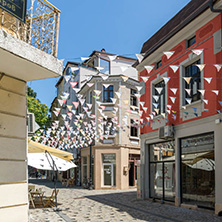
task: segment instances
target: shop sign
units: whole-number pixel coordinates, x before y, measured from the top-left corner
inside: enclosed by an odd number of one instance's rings
[[[25,23],[26,11],[27,4],[27,0],[0,0],[0,8],[1,8],[6,11],[10,14],[15,17],[21,21]]]
[[[115,163],[116,159],[116,154],[103,154],[103,163]]]

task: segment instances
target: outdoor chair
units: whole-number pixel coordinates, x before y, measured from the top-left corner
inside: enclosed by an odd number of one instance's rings
[[[32,197],[30,193],[28,193],[28,197],[29,203],[31,203],[33,207],[34,209],[35,207],[35,205]]]
[[[28,185],[28,189],[29,193],[30,191],[34,191],[35,189],[35,185]]]
[[[43,198],[43,201],[47,202],[44,204],[44,208],[45,207],[49,206],[53,208],[54,206],[55,208],[55,190],[53,190],[51,196],[48,196],[47,198],[47,196]],[[57,197],[58,195],[59,190],[57,190],[56,195],[57,193]]]

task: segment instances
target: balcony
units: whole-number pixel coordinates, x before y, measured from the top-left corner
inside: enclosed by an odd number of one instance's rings
[[[27,0],[27,8],[26,23],[24,23],[4,10],[0,9],[0,28],[17,38],[55,57],[57,57],[58,47],[59,25],[60,15],[60,11],[46,0]]]

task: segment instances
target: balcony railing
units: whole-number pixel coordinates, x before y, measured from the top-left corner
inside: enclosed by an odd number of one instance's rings
[[[57,57],[58,45],[59,27],[60,15],[60,11],[46,0],[28,0],[28,4],[29,8],[27,10],[26,23],[22,22],[5,11],[0,8],[0,28],[2,28],[9,33],[19,39],[24,41],[41,50],[56,57]]]

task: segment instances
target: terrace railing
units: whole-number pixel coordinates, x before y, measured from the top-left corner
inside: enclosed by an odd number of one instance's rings
[[[24,23],[4,10],[0,9],[0,23],[1,21],[0,27],[12,35],[19,39],[24,41],[41,50],[56,57],[57,57],[58,47],[59,28],[60,16],[60,10],[55,7],[50,3],[46,0],[28,0],[27,5],[28,5],[26,19],[26,23]]]

